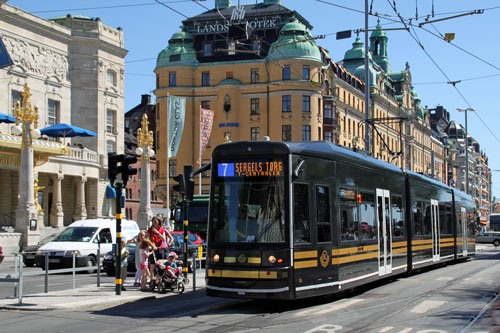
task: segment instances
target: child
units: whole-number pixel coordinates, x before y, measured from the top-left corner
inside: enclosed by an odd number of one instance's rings
[[[142,273],[141,284],[141,291],[149,291],[149,290],[146,286],[147,281],[150,274],[148,264],[148,258],[152,252],[152,250],[154,246],[152,242],[148,239],[144,239],[140,244],[139,252],[140,260],[140,268]]]
[[[175,253],[171,252],[168,256],[167,259],[167,263],[165,263],[166,269],[167,274],[171,277],[173,278],[177,278],[179,273],[179,270],[177,265],[175,261],[174,260],[176,256]]]
[[[125,237],[121,237],[121,248],[122,246],[121,253],[121,271],[122,285],[121,289],[122,291],[126,291],[124,285],[127,275],[128,260],[129,252],[126,247],[126,239]]]

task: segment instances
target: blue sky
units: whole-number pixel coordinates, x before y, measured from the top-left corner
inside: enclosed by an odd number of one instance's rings
[[[499,107],[496,98],[500,93],[500,45],[497,40],[500,29],[500,0],[459,1],[453,0],[395,0],[397,12],[404,18],[413,18],[413,23],[422,23],[427,16],[432,14],[434,4],[434,20],[485,8],[483,14],[470,15],[425,25],[421,28],[415,27],[411,35],[406,31],[388,31],[388,54],[392,70],[396,72],[405,68],[405,62],[409,63],[414,86],[422,101],[422,105],[431,108],[442,104],[451,114],[451,118],[464,124],[464,114],[457,112],[457,108],[475,107],[476,112],[468,112],[468,131],[479,143],[488,156],[490,169],[499,171],[493,173],[493,194],[500,198],[500,123]],[[180,30],[181,20],[201,13],[206,10],[202,6],[214,8],[215,0],[193,2],[189,0],[163,0],[174,11],[152,0],[11,0],[7,3],[44,18],[68,14],[83,14],[93,17],[100,17],[104,23],[114,28],[122,27],[124,32],[125,48],[129,50],[126,60],[126,79],[125,112],[140,103],[140,95],[152,92],[155,87],[155,77],[153,71],[158,53],[168,45],[168,41],[172,34]],[[313,25],[313,35],[328,35],[319,44],[329,50],[330,54],[335,61],[342,60],[345,53],[351,46],[354,39],[335,40],[336,31],[362,29],[364,25],[364,1],[342,0],[282,0],[283,5],[300,13]],[[398,19],[392,7],[393,0],[371,0],[373,13],[380,13],[381,23],[385,28],[402,28],[402,23],[395,23]],[[455,39],[450,43],[444,41],[437,36],[455,32]],[[376,26],[377,18],[371,15],[369,25]],[[255,0],[240,0],[241,4],[255,4]],[[455,88],[446,81],[460,81]]]

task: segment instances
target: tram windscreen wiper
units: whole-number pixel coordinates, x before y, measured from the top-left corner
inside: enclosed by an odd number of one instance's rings
[[[258,240],[276,223],[274,222],[281,220],[282,212],[278,212],[262,230],[255,236],[251,242],[249,242],[251,246],[252,245],[257,244]],[[283,238],[283,236],[281,226],[280,228],[280,234],[282,240]],[[278,242],[278,240],[274,240],[273,242]]]

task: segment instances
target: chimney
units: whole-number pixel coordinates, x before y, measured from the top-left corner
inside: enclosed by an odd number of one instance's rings
[[[148,94],[145,94],[141,95],[141,105],[148,105],[152,104],[151,97],[152,96]]]

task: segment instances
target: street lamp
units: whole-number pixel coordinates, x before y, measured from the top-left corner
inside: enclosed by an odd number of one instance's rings
[[[469,168],[468,149],[468,138],[467,119],[467,111],[475,111],[474,107],[469,107],[465,109],[458,108],[456,109],[460,112],[465,112],[465,139],[466,159],[466,193],[469,194]]]
[[[137,217],[140,228],[148,227],[149,220],[152,216],[151,199],[150,159],[155,153],[152,148],[153,144],[153,132],[149,130],[148,126],[149,124],[147,115],[143,113],[142,122],[141,121],[142,127],[137,130],[137,144],[138,146],[135,151],[137,155],[141,156],[141,182],[140,201],[140,205]]]

